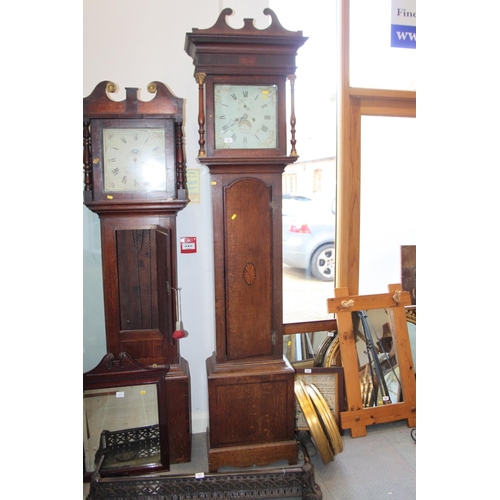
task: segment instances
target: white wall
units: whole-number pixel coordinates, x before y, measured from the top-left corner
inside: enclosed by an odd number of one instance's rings
[[[193,432],[205,432],[208,421],[208,400],[205,361],[215,349],[212,224],[209,173],[207,168],[197,163],[198,141],[198,87],[193,76],[194,70],[192,60],[184,50],[185,34],[195,28],[206,29],[214,25],[221,10],[226,7],[232,7],[234,12],[228,23],[236,29],[243,25],[243,18],[253,18],[257,27],[261,29],[267,25],[268,17],[262,14],[269,1],[259,0],[186,0],[179,2],[172,0],[83,0],[83,97],[88,96],[99,82],[109,80],[117,84],[120,90],[111,97],[117,100],[125,99],[125,87],[145,88],[150,81],[162,81],[176,96],[185,99],[185,121],[184,132],[187,169],[199,169],[201,185],[201,203],[189,204],[177,217],[177,236],[196,236],[199,250],[196,254],[180,254],[178,243],[178,284],[182,289],[182,309],[184,326],[190,335],[179,342],[181,355],[189,362],[191,375],[191,399]],[[83,206],[84,273],[83,344],[83,371],[91,369],[101,360],[105,353],[104,315],[102,301],[102,281],[99,224],[98,217]],[[153,97],[145,90],[138,96],[144,101]]]

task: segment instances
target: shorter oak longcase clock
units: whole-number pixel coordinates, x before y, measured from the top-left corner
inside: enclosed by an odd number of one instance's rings
[[[155,127],[113,128],[108,125],[103,131],[103,156],[104,188],[105,192],[134,192],[167,191],[167,161],[165,140],[167,135],[164,128]],[[169,185],[173,186],[172,180]]]
[[[124,352],[143,365],[170,366],[167,379],[168,392],[176,403],[169,406],[170,458],[172,462],[190,461],[190,419],[189,372],[186,361],[179,356],[178,340],[173,338],[176,322],[177,263],[176,258],[176,216],[187,204],[182,130],[183,122],[183,100],[174,96],[164,84],[156,81],[148,85],[148,91],[156,95],[149,101],[139,100],[137,88],[126,88],[126,98],[122,101],[113,100],[107,95],[116,92],[116,85],[105,81],[98,84],[92,93],[83,100],[83,138],[84,204],[100,218],[106,343],[107,353],[117,356]]]

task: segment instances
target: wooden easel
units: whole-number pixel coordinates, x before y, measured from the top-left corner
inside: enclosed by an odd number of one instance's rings
[[[350,296],[347,288],[335,288],[335,298],[327,299],[328,312],[336,315],[340,345],[341,359],[343,368],[347,401],[347,410],[340,413],[342,429],[351,429],[352,437],[366,436],[366,427],[378,423],[383,423],[406,419],[409,427],[416,427],[416,382],[408,333],[405,306],[412,304],[409,292],[402,290],[401,284],[392,284],[388,286],[389,292],[385,294],[358,296]],[[403,397],[403,402],[365,408],[363,406],[359,375],[358,357],[352,317],[353,312],[374,309],[387,309],[393,332],[393,343],[399,366],[399,376]]]

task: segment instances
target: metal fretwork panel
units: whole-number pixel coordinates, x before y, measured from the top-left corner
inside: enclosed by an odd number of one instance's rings
[[[305,500],[321,500],[323,495],[320,488],[315,482],[315,469],[308,460],[300,467],[289,467],[251,472],[216,474],[204,474],[202,478],[196,478],[194,474],[188,475],[147,476],[123,478],[106,478],[94,477],[90,489],[88,500],[131,500],[135,499],[148,500],[211,500],[230,499],[295,498],[301,498]]]

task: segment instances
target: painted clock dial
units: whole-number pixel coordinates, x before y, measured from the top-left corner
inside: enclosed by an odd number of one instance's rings
[[[215,149],[270,149],[277,148],[277,85],[249,85],[215,84],[214,89],[215,131]]]
[[[167,183],[165,132],[164,128],[104,128],[103,134],[104,190],[108,192],[122,192],[161,191],[166,189]]]

